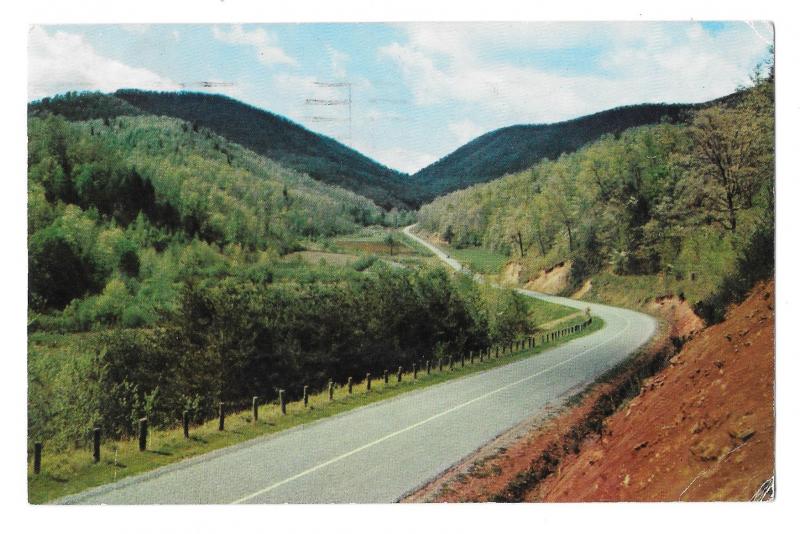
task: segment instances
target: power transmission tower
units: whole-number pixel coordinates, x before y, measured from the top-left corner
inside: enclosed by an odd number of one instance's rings
[[[352,140],[352,83],[348,82],[314,82],[315,86],[334,88],[346,88],[347,92],[347,99],[331,99],[309,98],[305,100],[305,105],[324,106],[340,106],[347,105],[348,138]],[[334,122],[342,119],[334,117],[320,116],[316,115],[311,117],[311,120],[315,122]]]

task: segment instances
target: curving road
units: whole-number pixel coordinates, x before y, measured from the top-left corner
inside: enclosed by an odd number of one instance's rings
[[[59,503],[99,504],[206,503],[370,503],[393,502],[428,481],[499,434],[551,404],[560,401],[630,355],[654,334],[657,322],[645,314],[592,303],[593,314],[602,317],[606,324],[604,329],[542,353],[536,357],[419,390],[273,435],[259,438],[62,499]],[[427,247],[455,269],[462,270],[461,264],[410,232],[410,226],[404,233]],[[579,301],[519,290],[526,295],[579,308],[586,306]]]

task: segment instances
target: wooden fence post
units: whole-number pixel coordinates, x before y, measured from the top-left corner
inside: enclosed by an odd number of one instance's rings
[[[189,439],[189,412],[188,410],[184,410],[182,415],[183,435],[185,439]]]
[[[413,379],[416,380],[417,378],[417,366],[416,362],[413,362],[412,365],[412,369]]]
[[[255,424],[258,420],[258,410],[259,408],[258,403],[259,397],[257,396],[253,396],[252,399],[252,415],[253,423]]]
[[[366,387],[367,391],[370,391],[371,389],[371,373],[366,373]]]
[[[451,372],[454,368],[454,363],[452,355],[451,354],[448,358],[448,363],[449,369]]]
[[[41,470],[42,442],[34,442],[34,457],[33,466],[34,474],[39,474]]]
[[[284,389],[280,389],[278,390],[279,400],[280,410],[282,414],[282,415],[286,415],[286,404],[285,391]]]
[[[308,406],[309,397],[309,393],[308,392],[309,387],[308,385],[304,385],[303,390],[303,397],[304,407]]]
[[[146,451],[147,438],[148,430],[147,419],[148,418],[144,417],[139,419],[139,436],[138,434],[139,442],[139,451]]]
[[[352,377],[348,377],[347,385],[348,389],[348,394],[352,394],[353,385],[353,381]]]
[[[438,369],[440,373],[443,369],[443,360],[444,359],[440,358],[438,360]]]
[[[426,361],[426,374],[429,375],[430,375],[431,371],[431,360],[429,359],[427,360]]]
[[[100,428],[96,426],[93,430],[93,462],[97,464],[100,460]]]
[[[388,379],[389,375],[388,370],[385,369],[384,372],[383,376],[384,380],[384,384],[388,384],[389,378]]]
[[[403,370],[402,366],[399,366],[397,372],[397,381],[398,383],[402,382],[402,370]]]
[[[224,402],[220,402],[219,405],[219,431],[223,431],[224,429],[225,415],[225,406]]]
[[[465,355],[463,351],[462,350],[461,357],[461,367],[463,368],[465,365]]]
[[[330,379],[329,382],[329,400],[333,400],[334,396],[334,383],[332,379]]]

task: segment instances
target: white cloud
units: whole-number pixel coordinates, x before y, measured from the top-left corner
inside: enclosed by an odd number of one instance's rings
[[[291,57],[281,48],[277,44],[277,38],[272,34],[261,28],[257,28],[249,31],[244,29],[241,25],[233,25],[229,31],[225,31],[216,26],[212,28],[212,32],[215,39],[228,44],[241,45],[246,45],[255,48],[260,62],[265,65],[285,64],[288,65],[297,65],[297,61]]]
[[[350,59],[349,55],[336,49],[327,43],[325,47],[329,57],[331,65],[331,70],[334,76],[338,79],[342,79],[346,78],[347,74],[346,64]]]
[[[485,132],[482,128],[469,119],[465,119],[460,121],[451,123],[448,125],[448,129],[455,137],[459,145],[462,145],[472,140]]]
[[[484,129],[522,122],[549,122],[563,120],[615,106],[645,102],[697,102],[721,96],[747,82],[749,72],[765,51],[765,35],[772,36],[768,25],[757,25],[757,31],[743,22],[713,33],[705,30],[700,24],[644,23],[522,23],[455,24],[415,23],[400,25],[407,33],[407,42],[394,42],[379,49],[379,56],[390,59],[397,65],[417,104],[424,106],[443,104],[454,101],[471,104],[478,111],[491,118],[483,124]],[[568,69],[533,65],[529,58],[545,58],[554,51],[569,51],[574,57],[578,49],[597,56],[594,68]]]
[[[94,90],[110,92],[120,88],[134,88],[161,90],[173,90],[178,88],[178,84],[148,69],[130,66],[116,60],[100,55],[82,36],[61,31],[57,31],[51,35],[43,27],[35,26],[30,29],[28,45],[28,99],[33,100],[70,90]]]

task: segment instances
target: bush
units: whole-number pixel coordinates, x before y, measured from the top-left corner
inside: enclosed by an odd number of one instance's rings
[[[775,253],[774,244],[775,235],[774,230],[774,218],[772,214],[767,214],[751,236],[744,248],[737,258],[735,269],[733,273],[725,277],[718,289],[712,296],[696,304],[695,311],[709,324],[715,324],[724,321],[727,309],[730,305],[742,302],[756,282],[768,279],[774,276],[774,257]]]
[[[93,287],[93,265],[78,254],[58,228],[50,227],[33,235],[29,247],[29,305],[35,310],[52,309],[61,309],[74,299],[82,296]]]
[[[378,258],[376,255],[360,256],[352,265],[353,269],[360,272],[364,271],[373,265]]]

